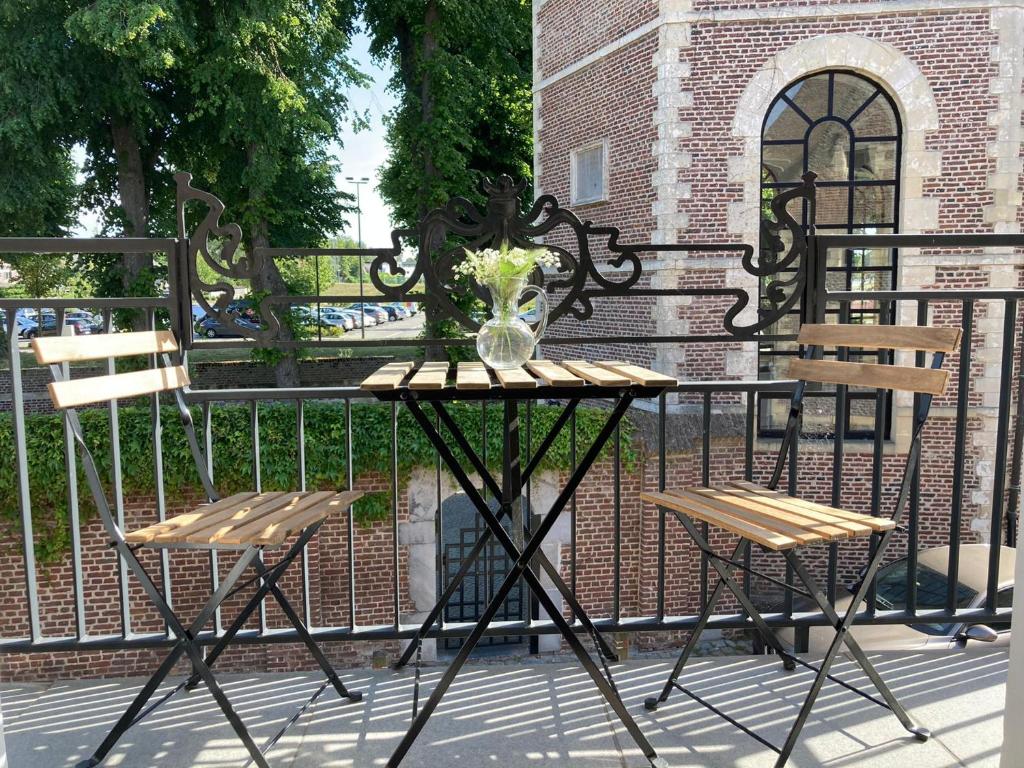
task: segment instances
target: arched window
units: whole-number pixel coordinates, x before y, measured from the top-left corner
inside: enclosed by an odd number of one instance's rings
[[[762,129],[762,160],[761,197],[764,208],[778,192],[798,186],[807,170],[817,174],[816,225],[817,233],[893,233],[898,231],[899,193],[902,132],[896,105],[882,88],[862,75],[847,71],[826,71],[804,77],[787,86],[770,104]],[[832,290],[890,290],[895,288],[896,267],[894,251],[886,249],[851,249],[844,252],[830,251],[826,285]],[[761,376],[769,378],[786,377],[786,358],[797,352],[792,345],[763,345],[760,353]],[[873,410],[852,405],[847,429],[852,435],[873,433]],[[878,304],[862,302],[851,305],[850,323],[877,323]],[[785,419],[774,406],[761,409],[761,428],[773,433]],[[799,317],[794,313],[769,330],[774,333],[795,333]],[[790,211],[807,227],[808,209]]]

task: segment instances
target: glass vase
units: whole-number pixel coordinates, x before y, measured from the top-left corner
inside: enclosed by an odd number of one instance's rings
[[[484,323],[477,335],[476,347],[481,360],[491,368],[499,370],[520,367],[530,358],[546,327],[548,308],[546,295],[540,286],[528,285],[525,277],[502,278],[484,283],[490,293],[492,305],[491,319]],[[519,316],[519,307],[525,294],[535,293],[540,317],[535,330]]]

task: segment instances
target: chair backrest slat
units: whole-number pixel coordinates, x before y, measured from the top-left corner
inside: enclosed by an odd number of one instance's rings
[[[56,408],[60,409],[71,408],[81,405],[117,399],[133,397],[181,388],[190,384],[187,372],[182,365],[164,368],[148,369],[118,374],[52,382],[48,385],[51,398]]]
[[[923,368],[826,360],[812,360],[800,358],[791,360],[789,368],[790,377],[807,381],[879,389],[909,391],[940,396],[945,390],[949,377],[949,372],[941,369]]]
[[[798,343],[808,346],[848,347],[866,349],[893,349],[951,353],[958,347],[962,329],[945,327],[923,326],[863,325],[841,324],[803,324],[800,329]]]
[[[53,364],[130,356],[171,353],[178,350],[178,345],[171,331],[143,331],[139,332],[101,334],[86,336],[58,336],[32,339],[32,345],[37,361],[41,364]]]

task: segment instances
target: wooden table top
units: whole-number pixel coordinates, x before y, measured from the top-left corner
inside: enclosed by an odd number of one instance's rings
[[[513,390],[583,389],[591,396],[594,389],[613,390],[631,387],[662,389],[676,385],[678,380],[666,375],[621,361],[566,361],[530,360],[522,367],[503,370],[490,369],[481,362],[459,362],[454,372],[448,362],[424,362],[418,366],[411,362],[392,362],[381,367],[362,382],[361,389],[373,392],[380,396],[405,390],[426,394],[450,391],[454,394],[489,393],[496,394]]]

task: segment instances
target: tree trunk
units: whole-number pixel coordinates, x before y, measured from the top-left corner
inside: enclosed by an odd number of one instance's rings
[[[146,171],[139,142],[132,124],[122,116],[114,116],[111,126],[111,137],[115,155],[118,191],[125,216],[125,236],[143,238],[148,236],[149,212],[148,192],[146,182]],[[138,293],[138,281],[143,272],[153,268],[153,255],[144,253],[122,254],[122,281],[123,295],[130,296]],[[133,312],[132,323],[136,330],[145,329],[146,319],[142,312]]]
[[[288,290],[273,258],[268,257],[258,260],[258,270],[250,282],[253,291],[265,291],[276,296],[288,295]],[[295,350],[285,350],[275,366],[275,377],[276,385],[281,388],[299,387],[301,383]],[[269,247],[268,225],[265,218],[261,217],[250,226],[249,244],[254,254],[257,249]],[[291,328],[282,323],[278,338],[282,341],[290,341],[294,339]],[[250,201],[257,202],[263,197],[263,191],[257,188],[251,188],[249,195]],[[260,149],[252,144],[246,152],[250,163]],[[260,206],[256,205],[254,210],[259,210]]]
[[[420,94],[421,120],[424,126],[433,123],[435,113],[435,98],[431,73],[431,65],[438,48],[435,30],[439,22],[439,14],[436,0],[428,0],[424,13],[424,31],[420,46],[419,90]],[[432,197],[433,184],[439,174],[433,159],[432,147],[428,141],[419,148],[423,159],[422,176],[419,198],[419,213],[421,220],[435,203]],[[441,338],[444,319],[433,306],[426,305],[425,331],[427,338]],[[429,360],[443,360],[447,357],[444,348],[437,345],[427,345],[424,356]],[[415,54],[411,39],[402,49],[403,61],[407,54],[410,58],[408,69],[403,64],[403,68],[410,77],[414,67],[411,57]],[[428,243],[432,256],[444,243],[438,236],[437,241]],[[407,82],[407,87],[413,83]]]

